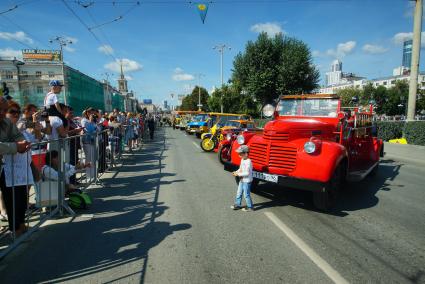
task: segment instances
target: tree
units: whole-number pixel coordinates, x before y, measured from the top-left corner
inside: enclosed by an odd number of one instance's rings
[[[352,98],[356,96],[360,99],[363,95],[363,93],[361,90],[354,88],[345,88],[347,89],[342,89],[337,91],[337,95],[341,98],[341,106],[344,107],[353,107],[354,105]]]
[[[221,110],[221,97],[223,100],[223,111],[226,113],[244,113],[249,114],[253,116],[257,116],[257,105],[254,101],[253,97],[247,94],[242,94],[241,90],[236,85],[232,84],[233,85],[226,85],[219,89],[216,89],[213,94],[209,97],[208,102],[208,106],[211,111],[220,112]]]
[[[281,95],[291,94],[304,92],[308,93],[315,89],[319,80],[319,73],[312,62],[312,57],[309,49],[306,44],[301,41],[294,38],[287,37],[283,38],[283,34],[279,34],[272,38],[268,37],[267,33],[261,33],[255,42],[249,41],[247,44],[244,52],[237,55],[234,60],[233,67],[232,82],[238,86],[247,93],[252,94],[255,99],[263,104],[271,102],[276,99]]]
[[[182,104],[180,108],[182,110],[189,110],[195,111],[193,110],[198,110],[199,96],[199,89],[200,87],[201,97],[201,104],[203,105],[202,110],[209,110],[207,109],[208,105],[207,103],[209,96],[209,95],[206,89],[201,87],[195,86],[195,88],[193,89],[191,94],[186,96],[185,97],[182,102]]]

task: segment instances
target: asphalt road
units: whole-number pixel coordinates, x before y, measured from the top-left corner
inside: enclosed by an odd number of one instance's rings
[[[79,213],[93,214],[93,218],[81,216],[69,222],[61,220],[45,227],[17,250],[0,262],[0,283],[66,282],[93,283],[330,283],[425,283],[425,169],[384,159],[376,177],[347,186],[336,209],[328,214],[314,211],[310,193],[279,188],[269,184],[261,184],[253,197],[256,211],[252,212],[232,211],[229,207],[233,202],[236,186],[233,177],[222,169],[215,154],[204,153],[199,147],[199,140],[180,131],[167,128],[164,132],[160,131],[155,141],[147,144],[143,150],[128,158],[126,163],[119,171],[107,174],[103,180],[106,187],[93,189],[94,203],[90,211]]]

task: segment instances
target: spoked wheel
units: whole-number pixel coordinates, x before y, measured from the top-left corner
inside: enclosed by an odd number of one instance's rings
[[[216,145],[216,139],[208,137],[209,138],[204,138],[200,143],[201,149],[207,152],[212,152],[214,149]]]
[[[340,164],[335,170],[333,174],[331,179],[325,187],[324,192],[313,192],[313,200],[314,206],[318,209],[322,211],[329,211],[336,203],[341,187],[343,183],[344,175],[343,167]]]
[[[226,162],[230,161],[230,145],[223,145],[219,147],[218,152],[218,156],[219,160],[223,165]]]

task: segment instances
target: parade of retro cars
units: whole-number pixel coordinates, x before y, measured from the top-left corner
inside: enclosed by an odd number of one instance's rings
[[[313,203],[318,210],[328,211],[338,202],[338,195],[346,182],[355,182],[375,173],[378,169],[380,159],[383,155],[383,142],[376,137],[376,129],[373,123],[373,110],[372,106],[343,107],[339,98],[335,95],[318,94],[308,95],[282,96],[275,105],[265,105],[262,114],[270,120],[262,128],[258,128],[250,116],[243,114],[232,114],[189,112],[179,112],[175,114],[174,125],[190,134],[194,134],[201,139],[200,144],[201,149],[206,152],[216,152],[226,171],[235,171],[239,167],[240,159],[235,150],[242,145],[246,145],[250,148],[249,157],[253,164],[253,191],[260,182],[274,183],[292,190],[305,190],[313,192]]]

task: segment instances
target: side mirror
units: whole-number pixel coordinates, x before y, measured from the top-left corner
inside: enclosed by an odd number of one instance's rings
[[[273,117],[275,111],[275,107],[273,105],[269,104],[268,104],[263,107],[262,112],[264,117],[269,118]]]

